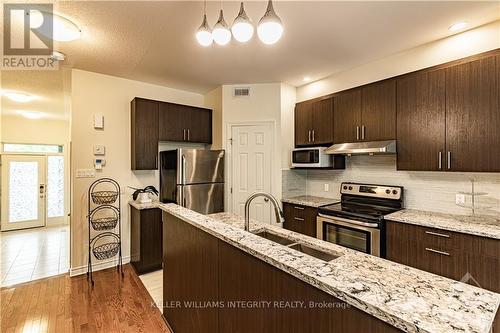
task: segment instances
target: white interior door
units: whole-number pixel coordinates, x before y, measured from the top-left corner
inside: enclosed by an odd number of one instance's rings
[[[231,131],[232,143],[231,149],[232,191],[231,199],[233,212],[244,217],[244,208],[247,198],[253,193],[257,191],[271,192],[271,173],[272,139],[272,125],[262,124],[263,125],[233,126]],[[250,213],[251,218],[255,219],[261,222],[267,223],[271,223],[271,210],[270,203],[262,198],[257,198],[252,201]]]
[[[45,224],[45,197],[46,175],[46,156],[2,155],[1,159],[2,163],[1,206],[1,223],[2,231],[44,226]]]

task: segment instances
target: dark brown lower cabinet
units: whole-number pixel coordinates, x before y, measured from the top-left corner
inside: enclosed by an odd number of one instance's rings
[[[162,267],[162,230],[161,211],[159,208],[139,210],[131,206],[131,263],[138,274],[141,274],[161,269]]]
[[[283,203],[284,223],[284,228],[290,230],[306,235],[313,237],[316,237],[316,233],[317,229],[316,219],[318,214],[318,209],[316,208],[305,206],[287,203]]]
[[[387,259],[436,274],[460,281],[498,293],[500,292],[500,240],[447,231],[434,228],[421,227],[409,224],[387,221]],[[500,333],[500,314],[498,314],[495,322],[493,332]]]
[[[165,212],[163,218],[164,246],[164,317],[175,333],[194,332],[247,333],[261,332],[278,333],[295,333],[338,332],[347,333],[370,332],[384,333],[401,332],[398,329],[362,311],[350,306],[336,298],[228,244]],[[324,307],[325,303],[335,307]]]

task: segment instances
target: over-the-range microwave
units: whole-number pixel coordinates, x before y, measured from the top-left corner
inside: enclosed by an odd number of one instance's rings
[[[331,155],[325,154],[324,152],[327,147],[309,147],[307,148],[297,148],[292,150],[292,167],[297,168],[327,168],[333,166]]]

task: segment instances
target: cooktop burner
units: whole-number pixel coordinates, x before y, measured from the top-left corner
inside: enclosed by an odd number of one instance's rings
[[[399,210],[403,208],[403,187],[397,186],[392,186],[350,183],[342,183],[341,188],[341,202],[325,206],[319,207],[319,213],[323,215],[334,216],[364,221],[377,222],[382,221],[384,216]]]
[[[384,215],[387,215],[401,209],[402,208],[388,207],[379,206],[364,204],[342,203],[338,203],[334,204],[328,205],[319,208],[319,212],[323,214],[337,216],[350,216],[359,217],[367,219],[374,219],[378,220],[383,218]]]

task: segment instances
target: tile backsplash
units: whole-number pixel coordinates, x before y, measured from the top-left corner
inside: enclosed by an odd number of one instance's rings
[[[476,214],[500,216],[500,173],[468,173],[446,172],[413,172],[396,170],[396,155],[378,155],[376,156],[358,156],[346,157],[346,170],[283,170],[283,197],[288,197],[307,194],[325,197],[340,198],[340,184],[345,181],[390,185],[405,186],[404,203],[406,208],[457,214],[472,214],[471,205],[472,198],[471,194],[465,194],[465,207],[455,205],[455,197],[457,193],[463,192],[470,193],[474,181],[475,205]],[[329,191],[325,191],[325,184],[328,184]]]

